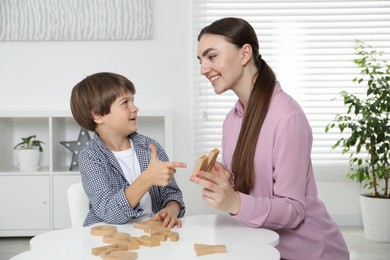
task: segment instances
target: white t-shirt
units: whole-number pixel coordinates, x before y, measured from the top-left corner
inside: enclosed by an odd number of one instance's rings
[[[113,151],[113,153],[120,165],[127,181],[131,185],[141,173],[139,162],[133,147],[132,141],[131,143],[131,148],[127,150],[123,151]],[[144,210],[143,214],[138,218],[132,221],[142,221],[147,219],[151,217],[153,213],[152,208],[151,198],[149,192],[146,192],[139,203],[140,207]]]

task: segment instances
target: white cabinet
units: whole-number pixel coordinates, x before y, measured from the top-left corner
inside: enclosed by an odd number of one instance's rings
[[[0,219],[0,236],[21,235],[33,235],[40,232],[47,231],[50,229],[50,178],[49,174],[25,174],[15,173],[12,175],[4,175],[0,176],[0,204],[1,208]]]
[[[32,236],[49,230],[66,228],[71,226],[66,193],[67,188],[72,184],[81,181],[79,171],[69,171],[73,153],[62,145],[60,141],[77,141],[80,129],[69,112],[31,112],[27,111],[7,112],[0,112],[0,236]],[[172,114],[167,111],[146,111],[139,114],[137,121],[139,133],[147,135],[157,140],[165,149],[169,157],[173,159],[172,124]],[[15,153],[13,147],[21,141],[21,137],[25,137],[37,134],[37,138],[45,143],[44,150],[41,154],[41,168],[36,172],[18,172]],[[93,138],[93,132],[89,136]]]

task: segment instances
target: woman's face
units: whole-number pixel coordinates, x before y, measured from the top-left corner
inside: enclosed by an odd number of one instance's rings
[[[216,94],[220,94],[228,90],[233,90],[238,87],[238,86],[243,74],[242,53],[242,49],[237,48],[236,46],[228,42],[223,36],[210,34],[204,34],[200,39],[198,43],[197,54],[201,67],[201,74],[205,76],[211,83]]]

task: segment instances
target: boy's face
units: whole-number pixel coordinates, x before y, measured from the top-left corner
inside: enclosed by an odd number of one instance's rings
[[[138,108],[134,104],[134,97],[132,93],[127,93],[117,98],[111,106],[110,113],[104,116],[105,118],[105,129],[111,133],[109,134],[120,135],[126,137],[131,134],[137,131],[137,123],[136,123]]]

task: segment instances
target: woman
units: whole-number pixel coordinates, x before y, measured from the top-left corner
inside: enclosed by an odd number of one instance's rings
[[[261,57],[256,33],[249,23],[239,18],[223,18],[202,29],[198,37],[198,56],[201,66],[201,72],[211,83],[217,95],[231,89],[237,96],[238,100],[234,108],[227,114],[223,126],[222,151],[223,164],[217,162],[211,172],[200,171],[189,179],[203,187],[203,198],[206,203],[220,210],[230,213],[233,217],[253,227],[264,227],[277,231],[281,238],[277,247],[283,259],[322,259],[337,260],[349,259],[349,254],[344,240],[336,224],[329,215],[324,205],[318,198],[311,161],[312,131],[304,113],[298,103],[283,91],[273,71]]]

